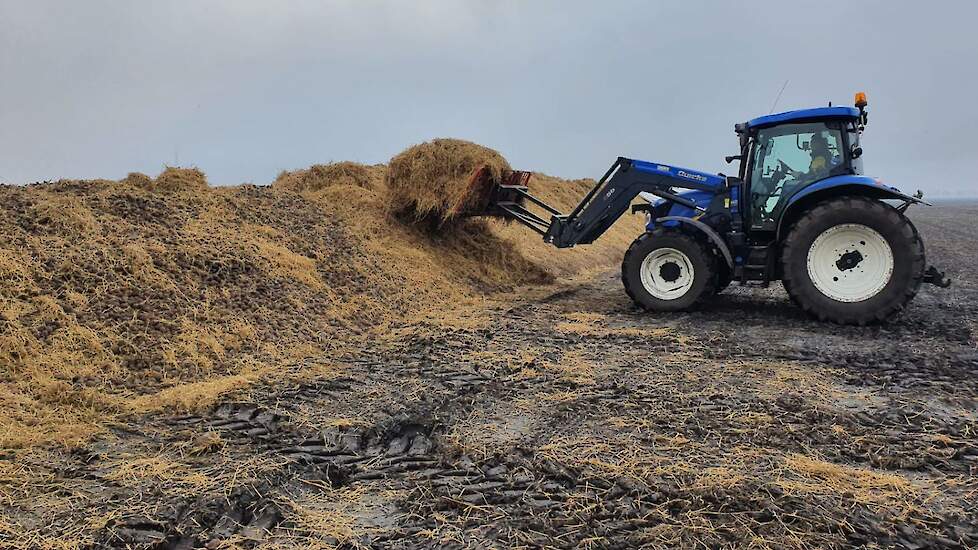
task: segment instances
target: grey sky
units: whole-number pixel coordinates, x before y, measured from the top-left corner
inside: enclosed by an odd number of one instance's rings
[[[864,142],[866,171],[910,192],[921,187],[930,196],[978,196],[978,37],[974,28],[978,7],[976,2],[723,2],[413,1],[409,2],[191,1],[0,1],[0,182],[16,183],[55,178],[121,177],[131,170],[157,174],[164,164],[196,165],[208,173],[212,183],[270,182],[279,171],[335,160],[383,162],[410,144],[441,136],[466,138],[498,149],[517,167],[568,177],[599,176],[618,154],[712,171],[728,170],[721,157],[737,152],[733,124],[768,112],[784,80],[791,80],[776,110],[851,103],[854,91],[868,92],[871,116]]]

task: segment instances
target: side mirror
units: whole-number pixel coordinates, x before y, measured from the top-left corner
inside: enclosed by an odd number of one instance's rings
[[[851,157],[852,159],[856,159],[860,158],[863,153],[863,151],[861,147],[857,146],[852,149],[851,153]]]
[[[732,162],[736,160],[738,161],[742,161],[743,159],[743,155],[733,155],[731,156],[725,156],[725,159],[726,163],[730,164]]]

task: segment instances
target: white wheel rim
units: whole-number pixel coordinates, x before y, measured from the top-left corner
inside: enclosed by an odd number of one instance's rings
[[[809,250],[807,260],[808,274],[815,287],[824,295],[834,300],[848,303],[868,300],[880,292],[888,283],[893,273],[894,263],[892,251],[887,241],[875,229],[859,224],[840,224],[827,229],[816,238]]]
[[[640,272],[642,283],[647,292],[657,299],[666,300],[674,300],[683,297],[691,288],[695,279],[695,271],[690,260],[684,253],[672,248],[661,248],[652,251],[643,260]]]

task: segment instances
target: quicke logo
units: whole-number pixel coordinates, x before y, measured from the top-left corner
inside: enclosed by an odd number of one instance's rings
[[[680,170],[677,175],[681,177],[698,181],[705,181],[708,179],[701,175],[693,174]]]

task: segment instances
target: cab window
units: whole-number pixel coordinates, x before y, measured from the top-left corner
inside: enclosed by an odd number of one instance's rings
[[[750,184],[751,211],[750,216],[751,228],[758,230],[773,230],[784,207],[793,195],[808,185],[831,176],[848,172],[843,156],[844,146],[841,125],[822,123],[787,124],[760,130],[755,140],[754,158],[751,169]]]

